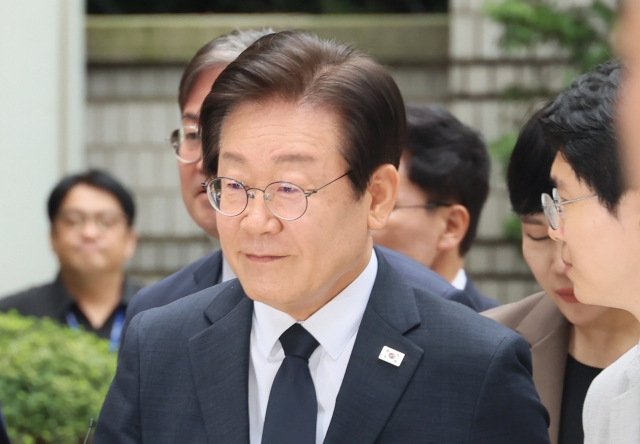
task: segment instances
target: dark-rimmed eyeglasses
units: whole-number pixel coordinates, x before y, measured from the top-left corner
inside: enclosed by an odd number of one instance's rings
[[[553,230],[557,230],[560,224],[560,218],[564,219],[566,217],[564,209],[564,205],[592,198],[598,196],[595,194],[574,199],[561,201],[561,198],[556,188],[553,188],[551,197],[548,193],[542,193],[541,198],[543,211],[549,225]]]
[[[200,132],[197,126],[184,126],[171,132],[167,139],[174,151],[176,157],[180,162],[187,163],[193,163],[199,160],[202,155],[201,137]]]
[[[266,206],[275,217],[285,221],[292,221],[300,218],[306,212],[308,205],[308,197],[351,173],[351,170],[346,173],[318,188],[308,191],[297,185],[290,182],[279,181],[268,184],[264,189],[253,187],[247,187],[245,183],[226,177],[218,177],[203,183],[202,187],[206,189],[209,200],[214,209],[225,216],[234,217],[240,215],[247,207],[249,198],[255,199],[255,191],[262,191]]]
[[[83,229],[87,222],[92,221],[100,232],[105,232],[113,229],[119,226],[127,224],[127,219],[124,213],[113,211],[109,211],[94,213],[87,213],[76,210],[66,210],[59,213],[56,218],[63,226],[75,230],[79,230]]]

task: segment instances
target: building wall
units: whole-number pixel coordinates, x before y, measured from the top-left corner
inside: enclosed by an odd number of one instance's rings
[[[49,224],[46,214],[46,200],[52,187],[62,175],[82,167],[84,154],[82,139],[84,99],[84,24],[83,3],[79,0],[35,0],[24,2],[0,1],[0,15],[3,23],[0,29],[0,132],[3,141],[0,171],[0,297],[27,287],[54,279],[58,265],[49,247]]]

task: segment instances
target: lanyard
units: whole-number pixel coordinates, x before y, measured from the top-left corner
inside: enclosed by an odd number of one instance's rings
[[[118,351],[119,344],[125,317],[125,309],[121,307],[117,310],[110,334],[109,347],[109,352],[114,353]],[[68,326],[73,330],[79,330],[79,325],[76,315],[69,309],[65,315]]]

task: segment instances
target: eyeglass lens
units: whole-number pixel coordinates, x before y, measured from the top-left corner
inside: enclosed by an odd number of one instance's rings
[[[116,212],[103,212],[91,214],[73,210],[75,211],[69,211],[61,212],[58,217],[62,224],[73,229],[82,229],[88,221],[94,221],[97,228],[101,231],[105,231],[113,228],[125,221],[125,217],[122,213]]]
[[[194,126],[186,126],[173,131],[169,137],[170,143],[178,159],[187,162],[195,162],[201,157],[201,143],[198,128]]]
[[[302,216],[307,208],[307,197],[303,189],[294,184],[286,182],[276,182],[267,186],[264,191],[264,200],[270,211],[277,217],[284,220],[295,220]],[[243,212],[247,206],[249,197],[254,198],[256,191],[263,191],[255,188],[246,189],[243,184],[233,179],[220,177],[212,180],[208,185],[207,191],[211,204],[221,213],[228,216],[236,216]]]
[[[553,230],[557,230],[559,221],[558,213],[556,203],[552,197],[546,193],[542,193],[542,206],[548,223]]]

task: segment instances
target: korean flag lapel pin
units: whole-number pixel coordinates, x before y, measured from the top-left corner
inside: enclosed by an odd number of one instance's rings
[[[384,346],[379,356],[379,359],[386,362],[398,367],[400,366],[404,358],[405,354],[389,347],[388,346]]]

